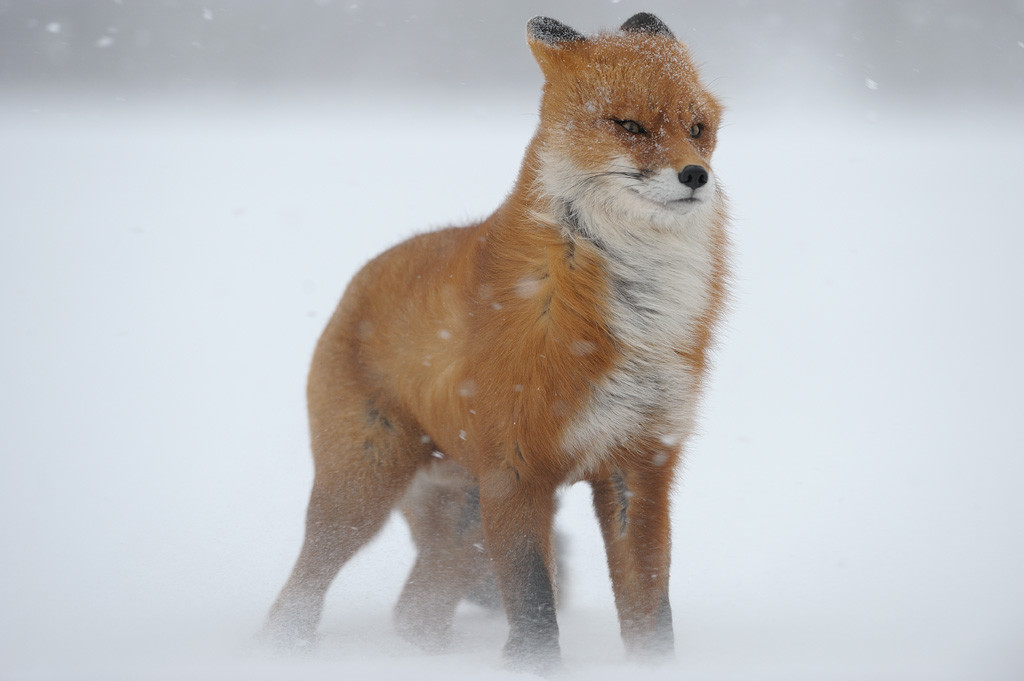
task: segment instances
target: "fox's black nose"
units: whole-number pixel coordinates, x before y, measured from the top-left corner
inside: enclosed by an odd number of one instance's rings
[[[703,186],[707,183],[709,178],[707,170],[703,167],[698,165],[688,165],[679,172],[678,178],[681,183],[695,190]]]

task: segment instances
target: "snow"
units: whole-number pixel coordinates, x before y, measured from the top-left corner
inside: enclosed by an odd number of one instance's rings
[[[426,656],[394,634],[389,615],[413,558],[408,533],[397,519],[344,570],[330,594],[319,649],[307,657],[279,658],[258,649],[253,638],[298,552],[311,471],[304,417],[304,379],[312,347],[347,280],[366,259],[420,229],[476,219],[496,207],[511,184],[536,117],[533,96],[476,102],[253,102],[237,107],[5,100],[0,108],[0,240],[0,443],[4,464],[0,485],[0,677],[11,679],[523,678],[499,667],[505,622],[469,605],[458,614],[455,652]],[[678,650],[674,663],[643,671],[650,679],[1016,679],[1024,672],[1024,494],[1024,441],[1019,427],[1024,278],[1017,161],[1024,152],[1024,132],[1010,111],[879,110],[869,120],[861,110],[732,103],[714,167],[733,199],[735,295],[695,439],[676,496],[672,593]],[[567,679],[618,679],[628,673],[586,488],[566,492],[558,522],[569,538],[569,581],[560,620]]]

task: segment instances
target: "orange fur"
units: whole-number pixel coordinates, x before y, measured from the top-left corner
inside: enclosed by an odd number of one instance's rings
[[[420,554],[395,613],[402,633],[428,647],[445,646],[456,603],[493,570],[511,627],[505,655],[512,664],[545,671],[559,663],[550,530],[558,486],[584,479],[590,482],[605,542],[623,636],[629,650],[639,655],[671,652],[671,617],[668,602],[669,534],[668,507],[673,468],[689,429],[689,413],[707,370],[707,353],[725,296],[726,248],[724,198],[719,189],[701,196],[691,214],[660,194],[676,191],[673,178],[685,167],[708,169],[721,110],[701,84],[685,48],[653,17],[638,15],[619,32],[585,38],[552,20],[531,20],[529,45],[546,76],[539,123],[512,194],[494,214],[479,224],[419,235],[374,258],[353,278],[317,347],[307,387],[316,476],[307,518],[306,542],[294,571],[272,610],[268,626],[273,636],[293,643],[313,636],[327,587],[345,561],[379,529],[392,509],[399,506],[409,520]],[[680,245],[679,281],[695,290],[685,314],[659,308],[658,287],[676,281],[654,270],[653,303],[635,303],[645,292],[643,256],[627,267],[617,257],[638,243],[657,254],[657,239]],[[625,164],[651,205],[615,185],[592,185],[587,178]],[[661,384],[685,393],[664,404],[648,392]],[[619,410],[618,395],[641,395],[635,411]],[[670,181],[640,187],[663,170]],[[629,131],[622,121],[641,122],[644,134]]]

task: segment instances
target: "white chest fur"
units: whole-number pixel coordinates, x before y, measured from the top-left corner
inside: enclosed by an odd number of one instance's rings
[[[712,299],[711,289],[715,258],[715,201],[696,210],[667,220],[662,214],[655,224],[622,222],[623,215],[610,216],[594,210],[577,216],[605,256],[612,291],[609,327],[623,353],[613,370],[594,389],[585,408],[577,414],[564,433],[562,444],[575,478],[586,476],[615,448],[627,448],[640,435],[657,437],[668,449],[682,442],[692,430],[696,403],[695,380],[676,351],[690,346]],[[665,455],[654,452],[655,464],[668,459]],[[655,427],[659,432],[645,431]]]

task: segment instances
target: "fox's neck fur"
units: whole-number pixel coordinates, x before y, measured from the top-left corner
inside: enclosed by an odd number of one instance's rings
[[[723,303],[724,291],[726,234],[725,196],[718,185],[712,200],[687,213],[673,213],[652,204],[649,208],[637,202],[619,202],[575,179],[581,172],[546,144],[543,124],[529,145],[515,187],[503,205],[481,226],[492,240],[504,231],[501,243],[517,242],[529,253],[531,242],[536,250],[524,265],[522,276],[528,281],[538,267],[564,269],[559,276],[551,276],[553,297],[576,298],[575,286],[593,288],[586,271],[572,272],[571,259],[551,258],[552,243],[590,257],[599,271],[606,318],[600,323],[616,352],[612,368],[593,384],[587,401],[568,422],[561,436],[562,446],[573,462],[574,476],[584,476],[598,467],[610,451],[635,445],[635,439],[652,437],[671,449],[692,431],[695,406],[705,371],[711,334]]]
[[[708,345],[707,335],[719,310],[724,292],[726,233],[726,197],[717,183],[713,200],[687,213],[672,213],[659,206],[638,209],[636,204],[623,205],[611,197],[594,192],[566,177],[584,174],[572,167],[572,161],[546,149],[543,130],[535,136],[528,147],[517,182],[508,199],[488,222],[500,229],[509,225],[509,219],[532,230],[539,227],[554,230],[567,245],[593,248],[600,256],[614,296],[623,306],[619,332],[630,345],[667,348],[683,352]]]

